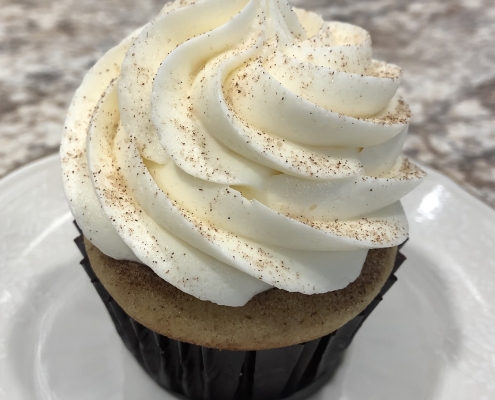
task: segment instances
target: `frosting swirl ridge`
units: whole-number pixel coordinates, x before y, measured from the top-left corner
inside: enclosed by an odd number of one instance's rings
[[[400,155],[410,119],[409,107],[396,93],[402,73],[399,67],[372,59],[370,35],[361,28],[338,22],[326,22],[314,13],[291,9],[286,0],[179,0],[167,4],[156,18],[106,54],[87,75],[70,107],[61,147],[65,189],[73,213],[84,234],[100,250],[111,257],[143,262],[169,283],[198,298],[232,306],[241,306],[256,294],[272,287],[309,294],[341,289],[358,277],[369,249],[399,245],[407,238],[408,224],[399,200],[422,181],[425,173]]]

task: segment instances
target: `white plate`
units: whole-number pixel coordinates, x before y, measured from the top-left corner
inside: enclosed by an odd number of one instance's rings
[[[343,366],[333,381],[311,399],[318,400],[412,400],[495,399],[495,387],[495,212],[438,173],[428,170],[429,178],[403,201],[410,218],[412,240],[403,248],[408,260],[398,273],[399,280],[360,331],[349,350]],[[147,377],[120,342],[109,317],[83,270],[78,264],[81,257],[72,241],[77,234],[63,194],[58,156],[51,156],[23,168],[0,181],[0,399],[19,400],[114,400],[173,399]]]

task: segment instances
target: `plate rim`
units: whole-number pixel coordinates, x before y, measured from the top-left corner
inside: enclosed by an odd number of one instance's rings
[[[29,172],[36,167],[40,167],[40,168],[46,164],[49,165],[56,160],[60,159],[59,153],[57,152],[42,157],[27,163],[7,173],[7,174],[0,178],[0,195],[3,187],[10,184],[17,179],[21,177],[27,172]]]

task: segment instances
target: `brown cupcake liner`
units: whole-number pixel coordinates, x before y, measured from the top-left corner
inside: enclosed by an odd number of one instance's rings
[[[84,258],[81,262],[96,290],[104,303],[123,342],[138,362],[156,383],[179,398],[197,400],[302,400],[315,392],[331,379],[341,362],[344,352],[363,323],[397,279],[394,274],[405,259],[404,255],[398,251],[392,273],[379,293],[363,312],[329,335],[304,343],[275,349],[255,351],[234,351],[213,349],[174,340],[150,330],[130,317],[113,299],[97,278],[91,266],[85,248],[82,234],[75,241]]]

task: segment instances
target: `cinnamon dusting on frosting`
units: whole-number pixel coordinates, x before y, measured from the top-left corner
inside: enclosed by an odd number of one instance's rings
[[[199,299],[238,306],[270,287],[310,294],[342,289],[357,278],[368,249],[395,246],[407,238],[407,223],[398,200],[420,182],[425,173],[399,155],[410,118],[409,106],[395,94],[401,78],[400,67],[371,59],[371,38],[365,30],[345,23],[327,22],[299,9],[295,15],[286,0],[208,0],[197,2],[181,0],[166,5],[158,17],[106,55],[87,76],[70,110],[62,147],[64,181],[71,208],[85,235],[105,253],[116,258],[142,261],[166,281]]]

